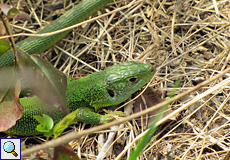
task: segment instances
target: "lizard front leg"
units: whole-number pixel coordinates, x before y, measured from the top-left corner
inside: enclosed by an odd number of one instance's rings
[[[92,124],[96,125],[105,123],[115,118],[115,116],[125,116],[125,114],[123,112],[119,111],[115,111],[110,113],[106,115],[102,115],[98,113],[96,113],[92,110],[94,109],[88,108],[77,108],[78,112],[76,113],[76,117],[75,119],[80,122],[84,122],[88,124]]]

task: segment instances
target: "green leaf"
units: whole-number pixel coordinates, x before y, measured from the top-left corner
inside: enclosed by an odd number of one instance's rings
[[[24,140],[21,144],[21,151],[25,150],[26,148],[25,142]]]
[[[18,9],[14,8],[12,8],[8,11],[7,16],[8,18],[12,18],[12,17],[21,13]]]
[[[36,130],[44,134],[44,136],[48,137],[52,135],[52,130],[54,122],[53,122],[52,118],[45,114],[41,115],[43,116],[36,115],[32,116],[40,123],[36,128]]]
[[[29,55],[26,53],[17,48],[16,47],[17,54],[16,52],[16,57],[18,65],[19,70],[23,78],[26,83],[30,88],[33,94],[34,94],[48,104],[52,106],[58,107],[64,114],[68,114],[69,113],[69,109],[65,93],[66,91],[67,83],[66,76],[61,72],[58,69],[54,68],[52,64],[36,55]]]
[[[42,133],[46,133],[51,131],[49,130],[48,130],[46,125],[40,124],[36,127],[36,130]]]
[[[46,121],[47,125],[47,129],[51,130],[53,127],[54,123],[52,118],[45,114],[43,114],[43,116]]]
[[[70,125],[74,122],[75,122],[74,120],[76,117],[76,115],[79,111],[79,109],[76,110],[67,115],[60,121],[54,126],[53,131],[54,138],[56,138],[61,135],[64,130]]]
[[[10,46],[11,47],[9,42],[3,39],[0,39],[0,56],[5,53],[9,48],[10,50]]]
[[[44,124],[46,123],[45,117],[44,119],[42,116],[34,115],[33,118],[35,118],[39,123]]]

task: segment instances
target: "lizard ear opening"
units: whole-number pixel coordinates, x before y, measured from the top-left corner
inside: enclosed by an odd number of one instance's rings
[[[130,82],[134,82],[138,79],[136,78],[130,78],[129,80]]]
[[[107,91],[110,96],[113,97],[114,97],[114,91],[109,89]]]

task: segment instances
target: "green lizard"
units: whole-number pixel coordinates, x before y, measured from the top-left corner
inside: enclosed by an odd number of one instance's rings
[[[104,123],[112,119],[112,117],[106,115],[104,116],[91,112],[101,107],[118,104],[128,98],[133,93],[146,83],[148,82],[155,72],[155,68],[149,65],[135,62],[126,62],[122,64],[110,67],[104,71],[101,71],[77,80],[71,80],[69,81],[66,93],[71,111],[78,109],[77,119],[88,123],[99,124]],[[65,116],[56,108],[51,107],[48,109],[44,106],[48,105],[36,97],[31,97],[27,98],[20,98],[19,102],[24,108],[24,113],[21,119],[16,122],[18,123],[6,132],[19,135],[34,135],[39,133],[34,129],[37,123],[33,117],[35,115],[48,114],[54,119],[55,123]],[[108,3],[112,2],[114,0],[97,0],[93,1],[89,0],[85,0],[77,5],[72,9],[68,11],[48,26],[38,32],[39,33],[45,33],[50,32],[67,27],[82,21],[94,13]],[[18,43],[17,46],[29,54],[39,54],[41,53],[53,45],[70,31],[66,31],[59,34],[46,37],[30,37]],[[10,50],[0,57],[0,67],[6,66],[10,66],[14,64],[13,52]]]
[[[68,82],[66,93],[68,103],[71,111],[78,110],[76,117],[77,121],[85,122],[89,124],[100,124],[105,123],[113,119],[113,117],[108,115],[102,115],[95,113],[99,108],[108,106],[112,105],[116,105],[124,101],[149,81],[155,73],[155,67],[147,64],[130,61],[109,67],[102,71],[97,72],[76,80],[70,79]],[[21,118],[17,121],[15,126],[14,126],[5,132],[7,133],[26,136],[40,134],[35,129],[38,123],[33,117],[33,115],[39,115],[46,114],[53,118],[55,124],[62,119],[65,115],[57,109],[59,108],[49,107],[41,100],[35,96],[34,97],[20,98],[19,103],[24,107],[24,112]]]

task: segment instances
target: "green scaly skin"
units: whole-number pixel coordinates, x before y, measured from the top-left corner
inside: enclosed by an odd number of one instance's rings
[[[62,29],[78,23],[83,21],[110,2],[113,2],[113,0],[84,0],[73,8],[64,13],[64,14],[47,26],[43,29],[36,33],[39,34],[46,33]],[[20,42],[16,44],[20,49],[28,53],[29,54],[40,54],[43,52],[48,49],[60,40],[68,33],[72,30],[67,30],[69,31],[62,32],[51,36],[43,37],[29,37]],[[0,57],[0,67],[7,66],[11,66],[14,64],[13,51],[9,49],[6,53],[1,56]]]
[[[89,124],[100,124],[105,123],[114,118],[107,115],[102,115],[95,113],[99,108],[119,104],[129,98],[132,94],[138,90],[150,80],[155,73],[155,68],[152,66],[147,64],[130,61],[131,62],[125,62],[121,64],[112,66],[102,71],[91,74],[82,78],[76,80],[72,80],[68,81],[66,93],[68,103],[70,107],[70,111],[79,110],[77,113],[76,118],[77,121],[85,122]],[[53,118],[54,122],[56,123],[61,120],[64,116],[57,108],[50,107],[37,97],[31,97],[27,98],[20,98],[19,103],[24,107],[24,112],[20,120],[17,121],[16,125],[7,131],[7,133],[26,136],[39,134],[35,129],[38,123],[33,117],[33,115],[39,115],[46,114]]]

